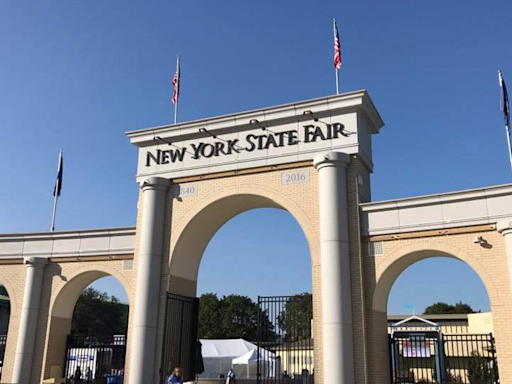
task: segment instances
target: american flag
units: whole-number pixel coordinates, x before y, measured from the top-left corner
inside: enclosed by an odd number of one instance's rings
[[[335,33],[334,40],[334,59],[333,63],[336,70],[340,69],[342,64],[341,51],[341,47],[337,28],[335,19],[334,21],[334,29]]]
[[[176,104],[178,100],[179,92],[179,84],[180,80],[179,67],[178,67],[172,81],[174,88],[172,99],[172,104]]]

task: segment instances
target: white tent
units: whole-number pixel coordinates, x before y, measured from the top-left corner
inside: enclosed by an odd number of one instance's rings
[[[257,377],[258,363],[258,356],[260,356],[260,369],[262,376],[269,377],[276,377],[280,370],[278,366],[279,359],[276,359],[275,354],[264,349],[260,349],[260,354],[258,354],[258,350],[256,349],[250,351],[244,355],[232,360],[232,367],[236,374],[237,378],[250,379]]]
[[[205,371],[198,377],[203,378],[218,378],[222,375],[226,375],[228,371],[232,368],[232,360],[247,354],[256,349],[257,351],[257,346],[243,339],[231,339],[213,340],[201,339],[200,341],[202,345],[202,353]]]

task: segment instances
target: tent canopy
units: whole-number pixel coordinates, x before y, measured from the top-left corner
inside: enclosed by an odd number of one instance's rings
[[[258,351],[259,350],[255,349],[251,351],[250,351],[244,355],[239,357],[232,360],[232,364],[248,364],[252,362],[257,362],[258,360]],[[261,348],[260,360],[269,361],[275,359],[275,354],[266,350],[262,349]]]
[[[255,344],[249,342],[243,339],[223,339],[215,340],[205,339],[201,339],[200,341],[202,345],[202,354],[203,358],[220,358],[224,357],[235,358],[245,355],[254,350],[258,348]]]

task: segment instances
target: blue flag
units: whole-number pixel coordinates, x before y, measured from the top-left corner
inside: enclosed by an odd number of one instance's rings
[[[500,86],[502,90],[500,102],[500,109],[504,114],[505,122],[507,126],[510,126],[510,106],[509,101],[508,94],[505,82],[502,75],[501,71],[498,71],[499,79]]]
[[[59,197],[61,192],[62,187],[63,173],[63,158],[62,149],[59,154],[59,158],[58,171],[56,182],[54,187],[53,196]]]

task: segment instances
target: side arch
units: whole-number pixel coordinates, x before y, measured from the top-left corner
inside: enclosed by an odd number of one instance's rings
[[[3,285],[5,288],[9,297],[9,300],[11,316],[19,314],[20,309],[19,304],[23,299],[23,290],[17,292],[14,288],[14,284],[9,276],[2,272],[0,272],[0,285]],[[17,276],[17,274],[13,274],[10,276]],[[19,300],[16,294],[20,295]]]
[[[464,262],[471,267],[480,278],[486,288],[491,306],[501,305],[501,298],[492,277],[478,259],[469,253],[455,246],[444,243],[432,241],[419,241],[403,247],[385,257],[377,266],[378,275],[376,284],[372,299],[372,308],[374,310],[386,313],[389,294],[393,284],[401,273],[410,266],[415,263],[422,260],[433,257],[440,256],[456,259]]]
[[[50,315],[53,316],[65,318],[71,318],[73,314],[74,308],[80,294],[86,287],[96,280],[103,277],[110,276],[116,278],[123,287],[128,295],[130,291],[129,287],[130,285],[126,278],[115,269],[108,266],[100,265],[96,265],[94,266],[85,266],[73,272],[60,288],[53,301],[50,306]]]
[[[43,358],[43,362],[42,379],[49,378],[52,371],[56,366],[63,373],[66,348],[67,338],[71,331],[73,313],[79,296],[84,289],[97,279],[107,276],[112,276],[122,285],[126,292],[129,300],[131,292],[128,279],[116,269],[110,266],[97,263],[91,263],[66,274],[66,278],[57,287],[49,306],[49,316],[47,328],[47,338],[45,354]]]

